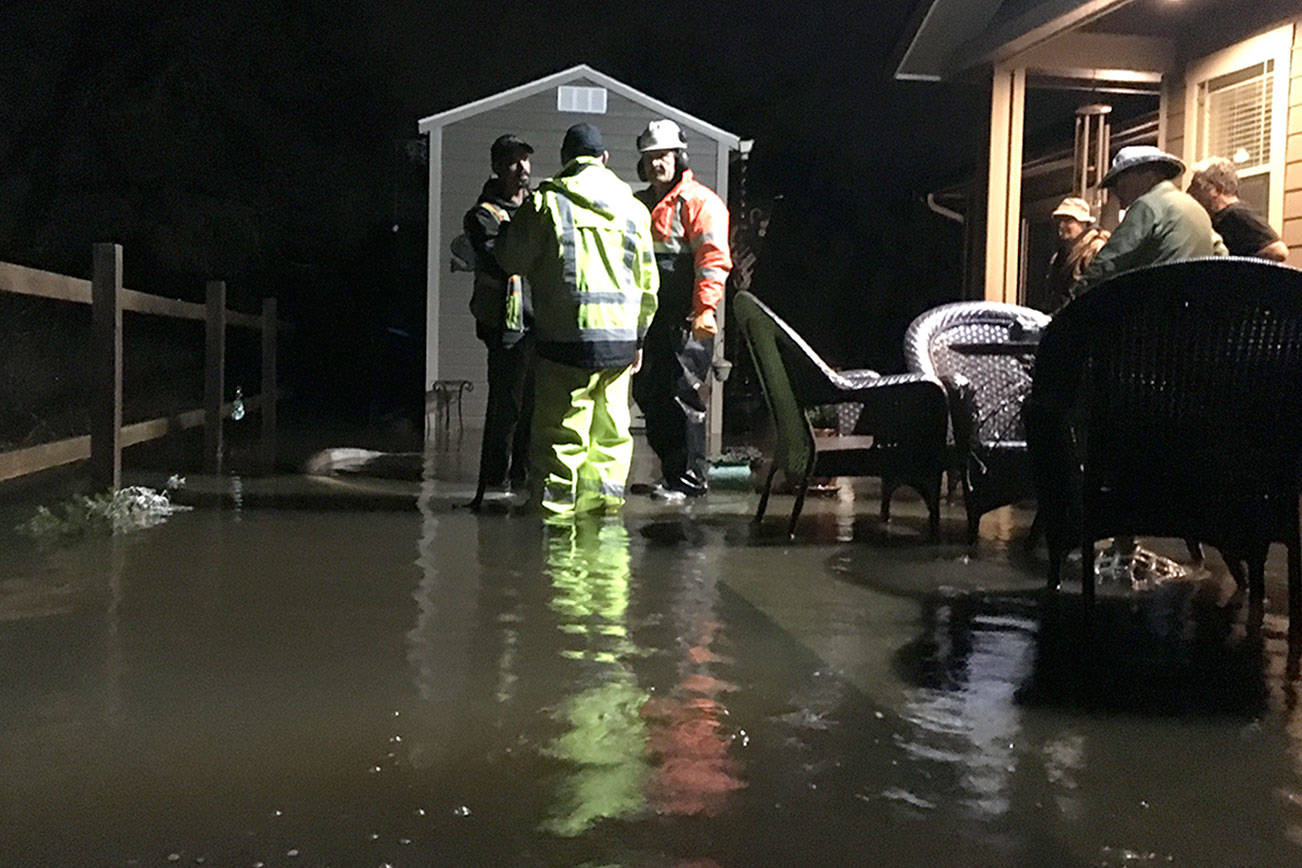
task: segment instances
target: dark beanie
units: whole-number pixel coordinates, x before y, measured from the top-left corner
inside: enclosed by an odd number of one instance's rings
[[[561,162],[568,162],[578,156],[600,156],[605,150],[601,132],[597,127],[586,122],[573,125],[566,131],[561,148]]]

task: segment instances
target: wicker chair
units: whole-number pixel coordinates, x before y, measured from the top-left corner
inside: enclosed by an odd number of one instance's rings
[[[796,498],[789,522],[788,536],[793,536],[809,482],[813,476],[875,476],[883,479],[884,486],[909,485],[920,493],[928,506],[933,539],[938,533],[946,408],[943,388],[937,380],[918,373],[884,376],[868,370],[836,372],[789,326],[751,293],[738,292],[731,307],[751,354],[776,431],[776,446],[755,518],[756,523],[763,519],[775,473],[780,467],[797,485]],[[848,434],[842,425],[837,436],[815,437],[806,413],[827,404],[850,412],[841,416],[855,421]]]
[[[1109,536],[1145,534],[1199,540],[1217,547],[1229,562],[1247,561],[1249,592],[1258,600],[1263,593],[1265,557],[1270,542],[1282,542],[1288,549],[1290,633],[1302,628],[1302,554],[1299,550],[1298,495],[1302,453],[1302,272],[1257,260],[1221,258],[1154,266],[1119,275],[1069,304],[1046,330],[1038,352],[1032,393],[1027,403],[1028,432],[1043,509],[1053,511],[1045,526],[1050,548],[1050,587],[1056,587],[1065,553],[1074,543],[1081,544],[1083,592],[1087,602],[1093,598],[1095,541]]]
[[[951,422],[948,466],[951,476],[961,480],[968,523],[968,542],[976,541],[981,516],[988,511],[1034,495],[1021,412],[1022,402],[1030,390],[1031,378],[1027,365],[1015,357],[965,355],[950,347],[956,343],[995,343],[1007,340],[1011,329],[1041,330],[1051,321],[1047,315],[1029,308],[994,302],[959,302],[935,307],[916,318],[905,333],[904,348],[908,370],[935,378],[944,383],[949,399]]]

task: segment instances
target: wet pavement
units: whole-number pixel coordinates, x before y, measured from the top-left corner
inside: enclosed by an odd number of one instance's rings
[[[1083,631],[1075,588],[1043,595],[1044,556],[1024,556],[1016,542],[1030,515],[1009,509],[987,517],[978,547],[964,547],[961,503],[947,505],[943,542],[928,542],[920,503],[905,500],[891,525],[879,523],[871,485],[811,500],[795,543],[781,536],[791,498],[775,497],[764,529],[750,526],[756,495],[721,491],[683,508],[634,498],[622,517],[547,525],[533,517],[452,509],[472,491],[468,482],[355,479],[191,482],[197,508],[142,532],[43,546],[5,534],[0,559],[0,864],[7,865],[1047,865],[1281,865],[1302,863],[1302,718],[1288,664],[1280,556],[1268,566],[1268,608],[1259,623],[1231,594],[1230,579],[1215,568],[1143,593],[1103,586],[1093,631]],[[443,479],[466,479],[461,459],[440,454],[426,465]]]

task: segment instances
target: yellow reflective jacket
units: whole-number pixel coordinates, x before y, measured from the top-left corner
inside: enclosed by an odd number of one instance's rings
[[[505,272],[524,274],[531,286],[537,354],[552,361],[590,370],[619,368],[632,364],[656,309],[659,278],[654,258],[649,215],[627,186],[594,157],[577,157],[547,181],[518,210],[495,246],[494,255]]]

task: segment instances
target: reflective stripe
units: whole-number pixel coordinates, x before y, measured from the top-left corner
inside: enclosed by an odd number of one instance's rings
[[[501,223],[510,221],[510,214],[495,204],[485,201],[477,203],[487,212]]]
[[[631,304],[639,301],[639,293],[626,291],[588,291],[573,293],[576,304]]]
[[[633,220],[628,220],[625,225],[624,246],[624,263],[627,279],[624,283],[625,292],[631,294],[627,301],[633,302],[636,298],[637,294],[636,268],[639,254],[639,242],[638,223]]]
[[[556,210],[560,223],[559,230],[562,265],[562,277],[564,285],[576,291],[578,285],[578,273],[575,230],[571,203],[565,195],[550,194],[556,204]]]
[[[679,254],[682,250],[682,246],[679,240],[675,238],[653,241],[653,248],[655,253],[662,254]]]
[[[717,247],[726,247],[726,240],[720,234],[707,232],[697,236],[691,240],[692,249],[695,250],[707,243]]]
[[[722,282],[726,281],[728,275],[728,271],[724,269],[715,267],[696,268],[695,275],[697,280],[716,280]]]
[[[623,500],[625,494],[625,485],[617,481],[601,479],[595,480],[588,478],[581,478],[577,486],[580,494],[598,494],[604,497]]]
[[[573,490],[567,485],[560,485],[550,482],[545,485],[544,500],[554,503],[573,504],[575,499]]]
[[[576,329],[576,334],[570,336],[558,337],[548,336],[548,340],[554,343],[594,343],[599,341],[618,342],[627,342],[636,341],[638,331],[634,328],[621,329],[605,328],[586,328]]]

